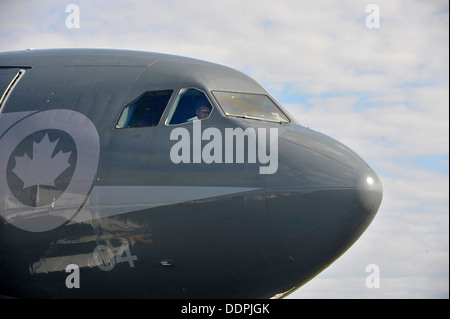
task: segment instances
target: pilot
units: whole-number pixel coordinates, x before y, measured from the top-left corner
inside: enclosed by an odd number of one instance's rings
[[[211,110],[211,106],[208,104],[210,103],[199,103],[195,111],[196,116],[189,119],[189,121],[206,119],[207,118],[209,117]]]
[[[201,106],[197,107],[196,112],[197,119],[205,119],[209,117],[211,111],[211,107],[208,105],[199,105]]]

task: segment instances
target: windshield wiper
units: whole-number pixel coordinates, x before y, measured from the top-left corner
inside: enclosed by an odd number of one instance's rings
[[[250,116],[250,115],[232,114],[227,114],[228,116],[232,116],[232,117],[248,119],[263,121],[278,123],[282,124],[285,123],[289,123],[289,122],[282,120],[278,120],[265,118]]]

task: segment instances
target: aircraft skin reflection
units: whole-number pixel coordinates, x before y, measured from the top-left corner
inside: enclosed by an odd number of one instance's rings
[[[310,280],[342,254],[359,238],[375,216],[382,199],[382,184],[376,173],[355,153],[334,139],[297,124],[260,85],[242,73],[223,66],[187,58],[144,52],[84,49],[74,50],[43,50],[0,53],[0,246],[0,295],[23,298],[268,298],[288,292]],[[176,132],[192,138],[196,133],[198,144],[183,145],[181,137],[174,138]],[[192,121],[201,101],[206,118]],[[171,160],[171,155],[189,159],[185,162]],[[224,138],[234,132],[231,145]]]

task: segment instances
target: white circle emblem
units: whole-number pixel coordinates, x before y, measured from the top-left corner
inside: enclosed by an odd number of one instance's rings
[[[82,207],[91,189],[97,170],[100,151],[100,140],[95,125],[85,116],[79,112],[61,109],[37,112],[16,122],[0,136],[0,214],[7,223],[26,231],[39,232],[47,231],[60,226],[72,219]],[[28,150],[21,154],[17,150],[22,145],[28,145]],[[1,117],[8,117],[9,113],[3,113]],[[68,171],[64,179],[60,178]],[[58,134],[67,137],[59,138]],[[45,199],[45,195],[50,198]],[[64,187],[60,186],[65,183]]]

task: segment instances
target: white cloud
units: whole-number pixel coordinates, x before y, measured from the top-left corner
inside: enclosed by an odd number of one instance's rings
[[[359,153],[363,153],[374,159],[381,160],[387,157],[399,156],[403,157],[421,155],[431,156],[448,154],[449,146],[449,114],[448,83],[437,86],[397,89],[387,92],[381,97],[377,95],[367,100],[357,94],[323,98],[317,97],[309,99],[308,105],[285,105],[301,124],[333,136],[347,144]],[[369,104],[368,108],[364,104]]]

